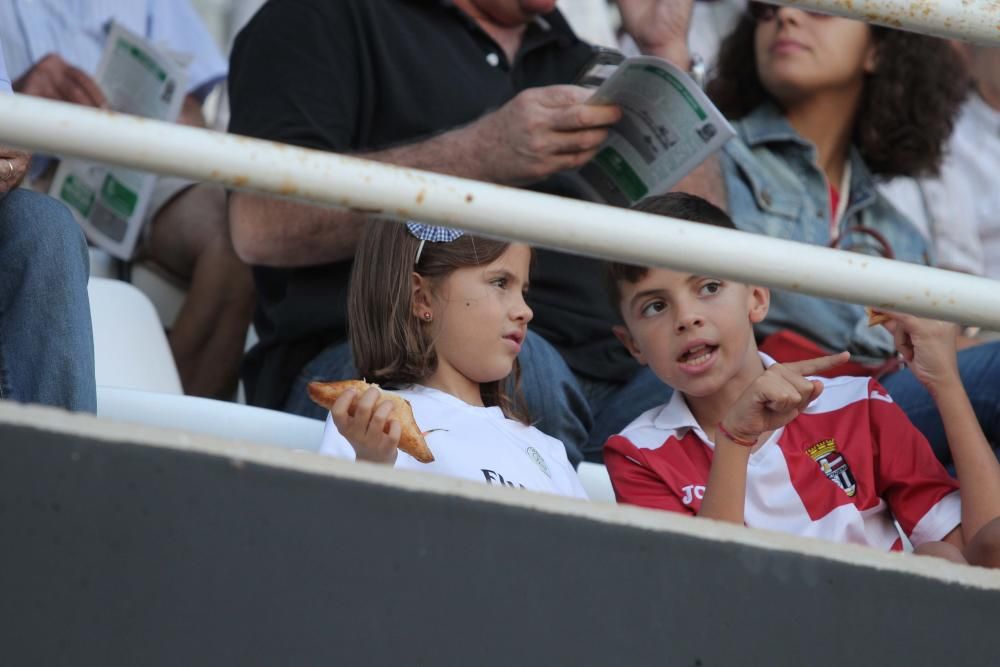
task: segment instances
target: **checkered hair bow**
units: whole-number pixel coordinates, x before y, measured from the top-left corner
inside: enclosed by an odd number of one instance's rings
[[[420,241],[414,262],[415,266],[419,262],[425,243],[429,241],[435,243],[450,242],[454,241],[463,235],[463,231],[441,226],[430,225],[412,221],[405,222],[407,228],[411,235],[420,240]]]

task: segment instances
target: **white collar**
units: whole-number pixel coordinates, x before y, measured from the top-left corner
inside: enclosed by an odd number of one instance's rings
[[[674,391],[669,401],[661,409],[655,417],[654,424],[657,428],[668,430],[693,429],[705,443],[713,442],[701,428],[691,411],[682,393],[678,391]],[[766,369],[777,363],[774,359],[758,350],[758,354]]]

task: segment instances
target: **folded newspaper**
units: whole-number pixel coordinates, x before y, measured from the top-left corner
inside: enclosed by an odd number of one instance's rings
[[[66,203],[75,214],[90,241],[120,259],[131,259],[138,241],[156,176],[152,174],[74,159],[62,159],[59,164],[49,191],[50,195]],[[143,38],[112,22],[95,78],[107,98],[109,106],[116,111],[171,122],[177,119],[185,94],[185,68],[174,55],[162,52]]]
[[[578,172],[583,189],[595,200],[626,207],[649,195],[664,193],[736,134],[733,128],[693,80],[687,74],[663,59],[649,56],[638,56],[623,61],[598,88],[588,103],[618,105],[623,111],[622,119],[611,130],[608,138],[595,157]]]

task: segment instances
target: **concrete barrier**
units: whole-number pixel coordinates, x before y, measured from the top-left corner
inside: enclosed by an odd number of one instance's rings
[[[812,541],[631,508],[599,505],[326,459],[315,455],[125,425],[43,409],[0,404],[0,663],[7,665],[357,665],[876,665],[997,664],[1000,652],[994,629],[1000,617],[1000,574],[942,562]]]

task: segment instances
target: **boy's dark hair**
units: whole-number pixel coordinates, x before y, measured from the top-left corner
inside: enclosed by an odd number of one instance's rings
[[[433,341],[426,330],[426,324],[413,315],[411,274],[415,272],[430,280],[432,290],[437,289],[437,283],[459,268],[491,264],[511,246],[509,242],[464,235],[454,241],[444,243],[428,242],[424,244],[418,263],[414,265],[420,241],[408,231],[405,224],[377,218],[368,222],[360,240],[354,259],[348,296],[349,338],[355,365],[361,378],[390,387],[422,382],[436,369],[438,360]],[[498,406],[507,417],[529,424],[530,420],[520,388],[520,366],[515,358],[510,377],[480,386],[485,406]]]
[[[728,229],[737,229],[729,215],[720,208],[699,196],[681,192],[672,192],[666,194],[647,197],[634,205],[631,210],[701,223]],[[635,265],[619,262],[609,262],[606,274],[607,289],[613,310],[618,314],[620,307],[621,296],[620,282],[634,284],[642,280],[649,271],[649,267]]]
[[[856,116],[852,139],[872,174],[886,178],[897,176],[932,176],[937,174],[957,114],[969,88],[967,73],[956,50],[946,40],[872,25],[871,33],[877,49],[877,64],[874,72],[866,77],[863,94]],[[715,75],[705,91],[726,117],[733,121],[743,118],[763,103],[772,99],[759,78],[754,48],[755,22],[747,12],[721,46]]]

